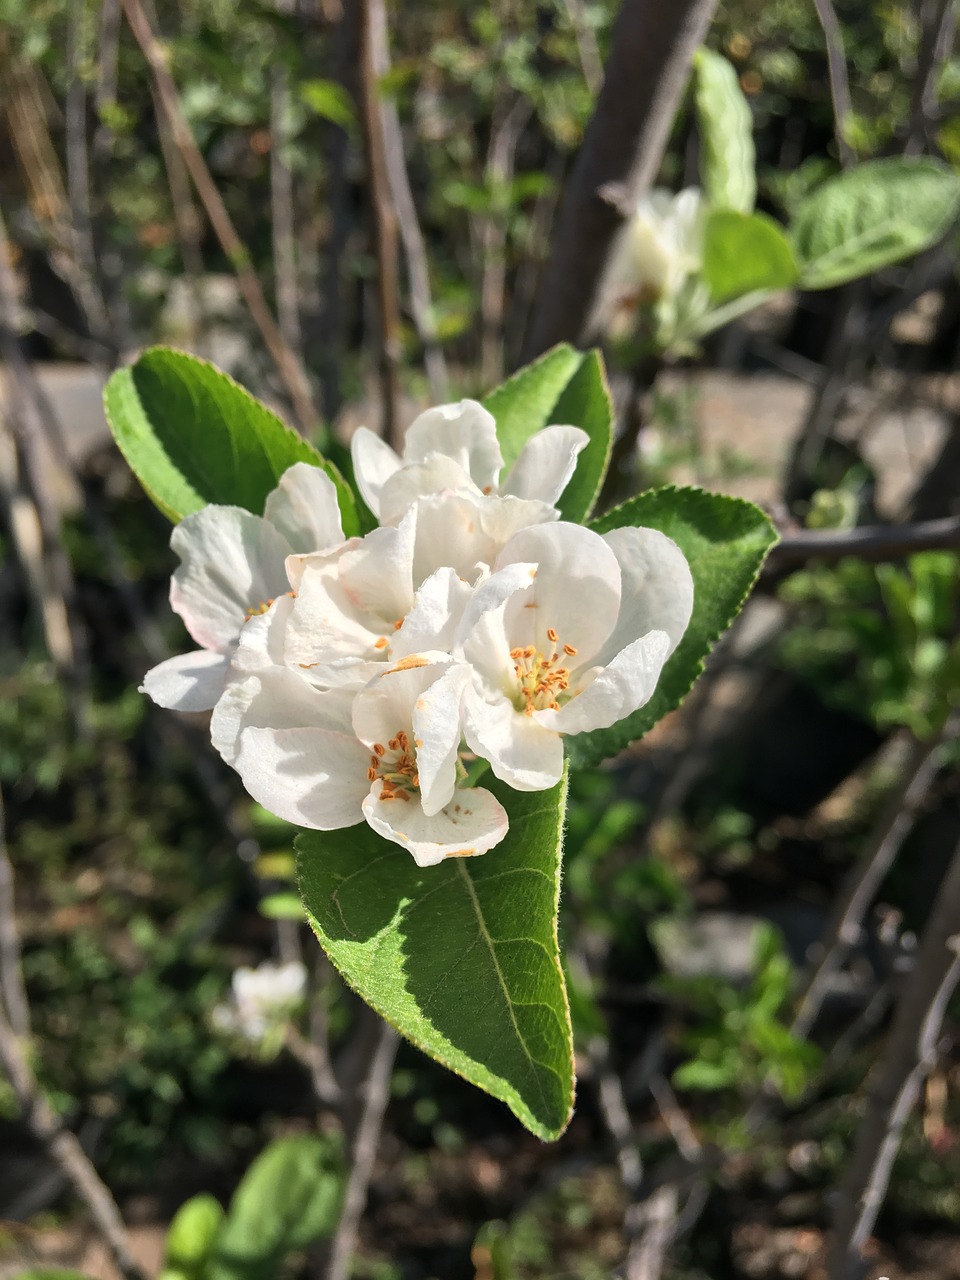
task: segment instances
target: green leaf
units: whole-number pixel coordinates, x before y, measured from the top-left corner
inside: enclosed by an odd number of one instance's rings
[[[586,431],[591,440],[578,457],[575,472],[558,503],[563,519],[581,523],[588,515],[598,495],[609,462],[612,443],[613,407],[602,358],[597,351],[590,351],[584,358],[580,367],[568,383],[551,413],[551,422],[577,426]]]
[[[285,919],[303,921],[303,907],[298,895],[292,892],[287,893],[279,892],[264,897],[259,904],[259,912],[265,918],[278,920]]]
[[[153,347],[144,352],[133,365],[114,372],[103,392],[107,418],[119,448],[155,505],[175,522],[211,503],[238,505],[261,515],[266,497],[289,466],[301,461],[322,467],[336,484],[345,536],[353,536],[359,529],[353,495],[337,470],[274,413],[225,374],[207,362],[173,348]]]
[[[865,275],[922,251],[943,236],[960,213],[960,176],[943,163],[930,159],[887,158],[864,163],[827,181],[799,204],[790,232],[800,269],[800,285],[807,289],[825,289]]]
[[[798,277],[798,270],[790,241],[780,226],[772,219],[761,213],[745,214],[730,210],[717,209],[711,211],[706,222],[703,266],[704,276],[714,301],[719,303],[760,290],[776,290],[794,285]]]
[[[210,1253],[225,1217],[225,1213],[219,1201],[211,1195],[204,1193],[193,1197],[182,1205],[175,1215],[170,1225],[165,1243],[164,1270],[174,1271],[193,1280],[200,1280],[206,1260]]]
[[[481,857],[446,860],[437,866],[420,870],[406,851],[384,841],[365,825],[342,831],[304,833],[297,839],[300,885],[313,932],[348,984],[393,1026],[436,1060],[506,1103],[525,1126],[544,1141],[558,1138],[570,1120],[574,1087],[571,1025],[559,955],[557,924],[565,782],[546,792],[520,793],[494,781],[489,786],[509,812],[510,829],[505,841]]]
[[[739,611],[758,574],[767,552],[778,537],[768,517],[749,501],[692,488],[670,487],[645,492],[593,521],[590,527],[601,533],[623,526],[645,526],[660,530],[675,541],[688,559],[694,581],[694,605],[691,621],[678,648],[665,665],[653,697],[644,707],[609,728],[569,738],[569,756],[574,767],[587,767],[615,754],[643,735],[667,713],[677,707],[703,669],[704,659]]]
[[[345,129],[350,128],[356,124],[356,113],[352,98],[344,86],[337,82],[327,79],[311,79],[300,85],[300,96],[304,103],[317,115]]]
[[[301,1136],[279,1140],[266,1148],[249,1168],[234,1195],[203,1280],[265,1280],[273,1276],[285,1256],[331,1234],[338,1216],[345,1173],[338,1141],[328,1137]]]
[[[753,210],[756,199],[755,155],[752,115],[732,64],[719,54],[707,48],[700,48],[695,57],[695,101],[701,145],[701,184],[710,206],[749,214]]]
[[[557,402],[584,359],[583,353],[566,344],[559,344],[537,360],[523,368],[489,394],[482,403],[496,420],[498,439],[506,468],[511,467],[527,440],[543,427],[559,421],[553,414]]]

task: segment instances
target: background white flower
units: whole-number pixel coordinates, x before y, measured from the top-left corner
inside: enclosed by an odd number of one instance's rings
[[[297,961],[277,965],[267,960],[255,968],[243,966],[234,971],[231,981],[231,1001],[214,1007],[212,1016],[215,1025],[221,1030],[237,1033],[249,1040],[259,1042],[271,1031],[297,1011],[304,1000],[308,976],[305,966]]]

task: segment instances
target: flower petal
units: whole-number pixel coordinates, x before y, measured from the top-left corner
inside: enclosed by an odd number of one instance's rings
[[[350,442],[352,463],[357,486],[367,506],[374,515],[379,517],[380,505],[380,493],[384,483],[401,465],[401,459],[392,448],[366,427],[361,426],[354,433]]]
[[[443,454],[457,462],[482,492],[495,491],[503,462],[497,438],[495,420],[477,401],[465,400],[459,402],[435,407],[419,415],[407,430],[404,442],[404,463],[424,462],[433,454]]]
[[[475,674],[488,696],[494,698],[516,688],[515,659],[510,655],[514,645],[506,634],[504,617],[507,604],[517,597],[524,602],[532,600],[537,565],[514,563],[492,575],[475,589],[464,611],[453,646],[454,655],[473,667]]]
[[[517,790],[530,791],[546,789],[555,785],[561,779],[563,768],[563,749],[561,735],[537,722],[537,717],[518,712],[505,697],[489,702],[474,688],[467,688],[464,699],[464,734],[471,749],[488,760],[495,775]]]
[[[620,565],[622,580],[622,596],[620,612],[615,626],[596,661],[602,664],[612,661],[614,655],[638,638],[653,630],[665,631],[670,641],[667,657],[676,648],[689,623],[693,605],[693,579],[686,559],[675,542],[659,531],[641,527],[626,527],[613,530],[603,536],[603,540],[614,553]]]
[[[473,590],[452,568],[441,568],[424,581],[416,593],[413,606],[395,635],[390,647],[391,658],[395,660],[411,654],[431,650],[447,650],[451,648],[456,630]]]
[[[397,524],[419,498],[438,493],[462,491],[481,496],[481,492],[457,460],[441,454],[431,454],[426,461],[404,465],[384,482],[380,496],[380,522],[385,525]]]
[[[321,550],[338,545],[344,541],[336,488],[331,479],[320,467],[301,462],[287,469],[276,488],[267,497],[264,510],[264,518],[275,527],[287,541],[293,551],[301,553]]]
[[[281,595],[288,589],[284,561],[291,549],[284,538],[269,522],[238,507],[212,505],[186,517],[172,532],[171,547],[183,562],[173,575],[170,590],[171,607],[181,616],[192,637],[205,649],[225,650],[234,644],[249,610]]]
[[[636,640],[618,653],[608,665],[600,670],[589,684],[558,711],[547,710],[535,712],[533,718],[543,726],[568,735],[608,727],[645,705],[653,694],[670,649],[669,637],[664,631],[654,630]]]
[[[196,650],[164,660],[146,673],[140,691],[146,693],[158,706],[184,712],[198,712],[212,709],[223,692],[230,659],[225,655],[207,650]]]
[[[371,827],[381,835],[409,850],[418,866],[425,867],[439,864],[447,857],[470,857],[482,854],[502,841],[508,831],[508,819],[505,810],[491,793],[481,788],[458,789],[448,805],[429,817],[414,800],[382,797],[382,782],[377,780],[362,803],[363,815]]]
[[[452,664],[415,700],[412,721],[423,813],[433,816],[451,800],[456,784],[458,753],[462,736],[462,704],[464,692],[471,677],[470,668],[462,664]]]
[[[318,728],[353,737],[350,716],[355,692],[349,689],[318,690],[296,672],[284,667],[268,666],[255,673],[230,681],[215,708],[211,721],[211,741],[226,762],[235,766],[242,734],[249,728],[279,729],[296,728]],[[367,751],[362,752],[365,773]]]
[[[416,534],[414,565],[414,583],[419,584],[441,567],[452,567],[460,577],[472,583],[495,561],[506,544],[521,529],[556,520],[559,513],[547,504],[510,497],[477,497],[460,493],[435,495],[420,499],[415,508]]]
[[[317,728],[247,728],[240,736],[238,753],[232,763],[249,794],[270,812],[287,821],[313,829],[328,830],[351,826],[361,819],[363,797],[369,786],[366,772],[368,753],[352,736]]]
[[[585,431],[572,426],[552,425],[534,434],[525,444],[501,489],[502,495],[513,495],[522,499],[539,500],[551,505],[555,504],[571,479],[579,454],[589,442],[589,437]]]

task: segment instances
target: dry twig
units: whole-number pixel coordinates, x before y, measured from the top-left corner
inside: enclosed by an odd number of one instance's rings
[[[827,49],[829,82],[834,116],[834,130],[839,160],[842,168],[849,168],[856,160],[856,156],[846,137],[846,128],[853,112],[842,30],[832,0],[813,0],[824,35]]]

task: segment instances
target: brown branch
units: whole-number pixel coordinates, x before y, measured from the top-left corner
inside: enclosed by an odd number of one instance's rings
[[[424,350],[424,362],[434,400],[443,401],[449,397],[449,376],[444,355],[437,335],[426,247],[404,158],[403,137],[396,105],[391,97],[383,96],[380,101],[386,168],[406,261],[410,295],[410,308],[416,330]],[[385,4],[380,0],[373,0],[370,15],[370,35],[373,61],[378,81],[382,82],[390,69],[388,24]]]
[[[246,249],[235,228],[218,189],[198,147],[183,110],[175,83],[168,67],[166,55],[140,0],[122,0],[128,23],[149,66],[162,111],[169,124],[174,141],[223,250],[235,272],[241,293],[292,402],[297,420],[303,432],[315,428],[317,417],[308,380],[302,365],[285,340],[271,311]]]
[[[595,36],[586,19],[584,12],[582,0],[564,0],[564,4],[575,38],[584,79],[591,94],[596,97],[603,84],[603,66]]]
[[[271,137],[270,160],[271,226],[277,312],[280,328],[288,345],[302,363],[302,344],[294,214],[294,195],[293,176],[286,158],[287,132],[286,116],[289,109],[289,80],[286,68],[278,63],[271,72],[270,103],[270,131]]]
[[[936,100],[938,84],[943,64],[950,55],[955,37],[958,17],[956,0],[922,0],[920,5],[921,35],[911,105],[909,130],[904,147],[904,155],[917,155],[922,153],[931,125],[937,121],[939,114]]]
[[[834,118],[834,131],[841,168],[849,168],[856,160],[856,156],[846,137],[846,127],[853,112],[842,30],[832,0],[813,0],[825,39],[828,62],[828,74]]]
[[[859,1280],[864,1270],[862,1250],[874,1226],[887,1191],[891,1168],[908,1118],[918,1098],[921,1086],[939,1056],[941,1027],[948,1001],[960,980],[960,955],[957,934],[960,929],[960,849],[957,845],[917,951],[915,964],[901,991],[884,1054],[876,1072],[850,1160],[838,1191],[833,1250],[829,1270],[830,1280]]]
[[[695,51],[704,38],[717,0],[678,0],[671,4],[657,4],[644,0],[623,0],[614,28],[604,82],[562,202],[558,228],[525,355],[530,359],[561,340],[587,344],[598,324],[593,312],[607,253],[625,215],[599,195],[601,189],[611,183],[623,187],[626,205],[635,205],[654,180]]]
[[[2,792],[0,792],[0,995],[0,1008],[5,1007],[12,1030],[16,1036],[25,1037],[30,1034],[30,1020],[29,1007],[21,964],[21,956],[15,909],[14,871],[9,855],[6,837],[5,809]]]
[[[399,429],[399,369],[402,356],[398,280],[398,223],[391,188],[377,68],[377,30],[384,27],[387,18],[377,12],[384,0],[360,0],[361,25],[360,44],[360,86],[369,189],[368,195],[373,227],[373,241],[376,261],[379,320],[379,362],[383,418],[382,431],[387,444],[397,444]]]
[[[847,531],[815,530],[786,535],[769,553],[763,572],[764,578],[775,578],[794,571],[812,560],[835,561],[850,556],[872,563],[881,563],[932,550],[955,550],[960,548],[960,516],[893,526],[864,526]]]
[[[0,1060],[13,1088],[28,1128],[56,1163],[88,1210],[117,1268],[125,1280],[145,1280],[143,1273],[133,1258],[122,1217],[109,1189],[102,1180],[74,1134],[62,1124],[40,1087],[32,1071],[21,1043],[4,1011],[0,1008]]]

